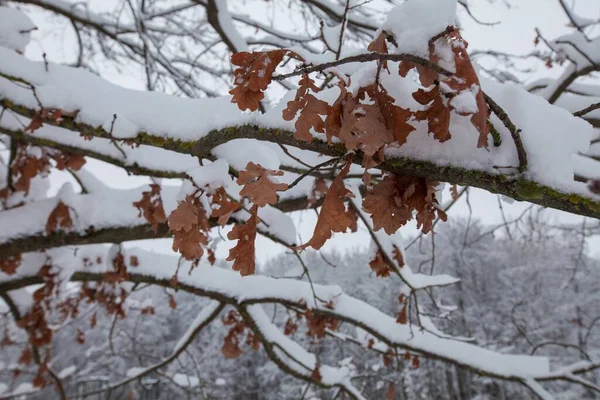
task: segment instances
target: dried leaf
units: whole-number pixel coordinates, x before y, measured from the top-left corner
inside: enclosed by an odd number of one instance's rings
[[[189,231],[181,230],[173,232],[174,238],[172,249],[179,252],[186,260],[194,260],[199,259],[204,255],[204,251],[201,245],[208,245],[208,239],[206,235],[197,228],[197,225],[194,225],[194,229],[190,229]]]
[[[73,222],[70,216],[69,207],[60,201],[50,214],[47,221],[46,226],[46,234],[49,234],[58,230],[59,229],[67,230],[73,226]]]
[[[391,267],[385,260],[382,253],[378,250],[376,254],[374,259],[372,259],[369,263],[370,268],[375,272],[377,277],[388,277],[392,271]]]
[[[130,258],[129,262],[130,266],[134,267],[138,267],[139,265],[139,260],[137,256],[130,256]]]
[[[258,214],[258,206],[254,205],[250,210],[251,215],[246,224],[236,224],[232,230],[227,236],[229,240],[238,240],[237,244],[230,250],[227,261],[234,261],[233,270],[239,271],[242,276],[251,275],[255,273],[255,241],[257,232],[256,228],[259,221]]]
[[[339,323],[339,321],[333,318],[320,314],[316,314],[311,311],[306,311],[304,315],[308,329],[307,334],[310,337],[317,338],[319,339],[324,337],[328,329],[332,331],[336,330]]]
[[[319,133],[323,133],[325,128],[323,117],[327,116],[331,108],[328,103],[317,98],[308,91],[316,93],[320,90],[314,85],[314,81],[305,73],[299,82],[299,87],[297,90],[295,99],[287,103],[287,108],[282,111],[283,119],[287,121],[292,121],[300,110],[300,114],[295,124],[296,131],[294,135],[296,139],[310,143],[313,139],[311,129]]]
[[[422,178],[398,175],[388,175],[369,192],[363,201],[363,209],[370,214],[373,221],[373,229],[376,231],[383,228],[388,235],[394,234],[402,226],[413,218],[413,210],[417,212],[416,216],[417,226],[425,233],[429,233],[437,214],[444,222],[447,218],[446,214],[438,208],[437,200],[435,195],[437,182],[428,181]]]
[[[134,206],[139,210],[140,214],[139,216],[143,215],[146,220],[150,223],[155,234],[157,234],[159,224],[163,223],[167,221],[164,210],[160,193],[160,186],[155,184],[150,184],[150,191],[143,191],[141,200],[133,203]]]
[[[487,123],[489,116],[489,111],[481,89],[481,85],[475,69],[472,64],[467,52],[468,43],[462,38],[458,30],[454,29],[448,36],[448,40],[452,48],[456,69],[455,73],[444,82],[449,86],[458,94],[463,91],[471,91],[476,90],[476,103],[479,110],[472,115],[471,121],[480,133],[477,147],[488,147],[489,126]]]
[[[415,115],[415,119],[421,121],[428,120],[428,129],[430,133],[433,133],[435,139],[441,142],[445,142],[451,138],[451,134],[449,130],[450,118],[450,109],[447,104],[447,100],[441,92],[439,86],[434,86],[431,90],[427,91],[420,89],[417,92],[413,93],[413,98],[422,105],[429,105],[425,110],[416,111]]]
[[[419,358],[415,355],[414,357],[413,355],[411,366],[413,367],[411,368],[418,369],[420,365],[420,363]]]
[[[408,306],[404,305],[398,314],[398,316],[396,322],[404,325],[408,323],[407,307]]]
[[[352,193],[345,187],[343,180],[348,173],[351,165],[350,159],[333,181],[328,190],[319,215],[312,238],[298,249],[305,249],[310,246],[317,250],[321,248],[334,232],[344,232],[355,223],[352,218],[347,212],[343,200],[348,197],[353,197]]]
[[[25,365],[29,365],[33,362],[31,348],[27,345],[23,350],[18,360],[18,363],[21,364]]]
[[[232,96],[232,102],[237,104],[240,110],[246,110],[255,111],[259,108],[260,102],[264,97],[264,92],[271,81],[272,75],[275,70],[284,57],[286,50],[281,49],[265,52],[243,52],[231,54],[231,63],[239,67],[234,70],[234,88],[229,91]]]
[[[455,201],[457,200],[459,196],[458,189],[456,184],[452,184],[450,188],[451,198]]]
[[[322,381],[322,376],[320,372],[320,368],[319,364],[315,364],[315,369],[313,370],[311,375],[311,379],[315,381],[320,382]]]
[[[182,231],[189,232],[198,225],[198,209],[197,204],[190,195],[185,201],[179,202],[177,208],[168,216],[169,226],[172,231]]]
[[[17,254],[17,255],[12,256],[0,260],[0,271],[8,275],[11,275],[15,273],[20,265],[22,260],[21,254]]]
[[[224,188],[221,187],[214,192],[212,199],[212,203],[219,206],[219,208],[213,208],[212,210],[211,217],[218,217],[218,224],[222,226],[226,225],[230,218],[232,214],[241,208],[241,204],[239,202],[231,200],[228,196]]]
[[[386,393],[386,400],[395,400],[396,398],[395,391],[396,393],[395,387],[395,383],[392,381],[390,381]]]
[[[16,155],[11,166],[11,172],[14,178],[13,187],[15,191],[21,191],[28,195],[31,181],[36,175],[47,175],[50,169],[50,163],[47,154],[42,149],[39,153],[39,157],[31,152],[26,145],[19,145],[17,151]]]
[[[277,191],[287,190],[288,185],[284,183],[276,183],[270,180],[270,176],[282,176],[284,172],[265,169],[259,165],[250,162],[246,165],[246,169],[239,172],[237,183],[245,187],[240,191],[240,195],[250,198],[253,203],[259,207],[263,207],[267,204],[275,204],[277,201]]]
[[[167,293],[168,297],[168,302],[169,306],[171,309],[175,309],[177,307],[177,303],[174,296],[170,293]]]
[[[201,203],[200,199],[192,195],[188,195],[184,201],[180,201],[177,208],[169,215],[169,224],[174,236],[173,246],[172,247],[174,251],[179,251],[186,260],[199,260],[204,253],[203,246],[208,246],[208,234],[210,227],[207,216]]]
[[[85,156],[71,153],[59,152],[52,155],[56,162],[56,168],[60,170],[71,169],[69,170],[77,171],[81,169],[83,165],[85,165],[86,161]]]
[[[308,202],[309,208],[313,206],[325,196],[328,190],[326,182],[323,178],[317,178],[314,182],[312,187],[311,192],[308,198]]]
[[[383,30],[376,39],[375,39],[368,45],[367,50],[373,52],[385,54],[388,54],[388,51],[386,39],[386,34]],[[382,63],[383,68],[387,69],[387,60],[384,60]]]

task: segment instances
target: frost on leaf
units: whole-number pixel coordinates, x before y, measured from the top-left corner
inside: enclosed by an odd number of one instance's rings
[[[172,247],[174,251],[179,251],[186,260],[196,260],[201,258],[204,253],[203,246],[208,245],[208,238],[207,234],[210,229],[210,227],[206,213],[200,201],[200,199],[192,195],[188,195],[184,201],[180,201],[177,208],[171,213],[168,220],[170,228],[174,235],[174,239]]]
[[[59,229],[67,230],[72,227],[73,223],[69,211],[69,207],[60,201],[50,214],[47,221],[46,226],[46,234],[49,234],[58,230]]]
[[[246,165],[246,169],[239,172],[237,183],[244,186],[239,195],[248,197],[256,206],[263,207],[267,204],[275,204],[277,201],[276,191],[286,190],[288,185],[284,183],[275,183],[269,178],[272,176],[282,176],[284,172],[265,169],[259,165],[250,162]]]
[[[241,204],[238,202],[230,199],[227,194],[224,188],[221,187],[214,192],[212,199],[212,203],[219,206],[219,208],[213,208],[212,210],[211,217],[218,217],[218,225],[224,226],[229,220],[232,214],[241,208]]]
[[[232,230],[227,236],[229,240],[238,240],[237,244],[230,250],[227,261],[234,261],[233,270],[239,271],[242,276],[251,275],[255,273],[255,241],[257,233],[257,227],[259,220],[257,213],[259,208],[255,204],[250,210],[251,215],[246,224],[236,224]]]
[[[287,51],[281,49],[264,52],[244,52],[236,53],[231,56],[231,63],[239,67],[234,70],[234,88],[229,91],[232,96],[232,102],[237,104],[241,110],[246,110],[255,111],[259,108],[260,102],[264,97],[264,90],[266,90],[271,80],[272,75],[278,65],[282,60]]]
[[[287,103],[287,108],[283,110],[283,119],[287,121],[292,121],[300,110],[300,114],[295,124],[296,131],[294,135],[296,139],[310,143],[314,139],[310,132],[311,128],[316,132],[323,133],[325,128],[323,117],[328,115],[330,108],[329,104],[317,98],[308,91],[316,93],[320,90],[314,85],[314,81],[306,74],[300,80],[295,99]]]
[[[393,234],[401,227],[411,220],[414,212],[416,211],[417,227],[422,229],[423,233],[428,233],[432,228],[433,221],[438,215],[444,222],[447,218],[445,213],[439,209],[435,194],[437,182],[428,181],[422,178],[398,175],[386,175],[367,195],[363,201],[363,209],[370,214],[373,222],[373,229],[376,231],[382,228],[389,235]]]
[[[17,254],[17,255],[12,256],[0,260],[0,271],[8,275],[10,275],[14,274],[21,263],[22,259],[21,254]]]
[[[306,243],[298,248],[305,249],[310,246],[317,250],[321,248],[334,232],[343,233],[356,222],[346,209],[344,198],[353,197],[352,193],[345,187],[343,180],[348,173],[352,162],[349,160],[333,181],[327,192],[322,206],[319,215],[312,238]]]
[[[157,234],[159,224],[163,223],[167,221],[164,210],[160,193],[160,186],[155,184],[150,184],[150,191],[144,191],[141,200],[133,203],[133,204],[140,212],[139,216],[143,216],[152,226],[154,233]]]

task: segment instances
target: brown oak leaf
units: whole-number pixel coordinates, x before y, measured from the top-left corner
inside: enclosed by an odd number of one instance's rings
[[[133,204],[140,212],[139,216],[143,215],[146,220],[150,223],[155,234],[157,234],[159,224],[163,223],[167,221],[164,210],[160,193],[160,186],[152,183],[149,191],[143,191],[141,200],[133,203]]]
[[[348,173],[351,165],[351,160],[349,160],[333,181],[328,190],[321,208],[317,222],[311,239],[306,243],[298,247],[298,249],[305,249],[310,246],[317,250],[321,248],[334,232],[342,233],[354,224],[353,218],[348,214],[343,200],[354,195],[345,187],[343,180]]]
[[[85,156],[71,153],[59,152],[52,155],[56,162],[56,168],[60,170],[70,169],[71,170],[77,171],[81,169],[83,165],[85,165],[86,161]]]
[[[201,258],[204,253],[203,247],[208,245],[208,234],[210,227],[206,213],[199,198],[189,194],[184,201],[180,201],[177,208],[169,215],[169,226],[174,236],[173,246],[172,247],[174,251],[179,251],[186,260],[197,260]]]
[[[59,229],[67,230],[72,227],[73,223],[70,214],[69,207],[60,201],[50,214],[47,220],[46,227],[46,234],[49,234],[58,230]]]
[[[377,277],[388,277],[392,271],[389,264],[385,260],[382,253],[378,250],[376,254],[374,259],[372,259],[369,263],[370,268],[375,272]]]
[[[12,256],[0,260],[0,271],[8,275],[11,275],[15,273],[17,269],[20,266],[22,259],[21,253],[16,255]]]
[[[276,183],[270,180],[270,176],[282,176],[284,172],[265,169],[259,165],[250,162],[246,165],[246,169],[239,172],[237,183],[244,186],[240,193],[241,196],[248,197],[256,206],[263,207],[267,204],[275,204],[277,201],[277,191],[287,190],[288,185],[284,183]]]
[[[250,210],[251,215],[246,224],[236,224],[232,230],[227,236],[229,240],[238,240],[237,244],[229,251],[229,255],[226,261],[234,261],[233,270],[239,271],[242,276],[251,275],[255,273],[255,241],[257,233],[257,226],[259,221],[258,214],[258,206],[254,205]]]
[[[305,141],[310,143],[314,138],[310,132],[311,128],[316,132],[323,133],[325,129],[325,124],[323,118],[327,116],[331,108],[328,103],[315,97],[310,91],[315,93],[319,92],[319,88],[315,85],[313,80],[306,73],[299,82],[299,87],[297,90],[295,99],[287,103],[287,107],[283,111],[283,120],[292,121],[300,110],[300,114],[295,124],[296,131],[294,137],[299,140]]]
[[[408,323],[408,320],[407,307],[405,303],[398,314],[398,316],[396,322],[403,325]]]
[[[367,50],[373,52],[385,54],[388,54],[388,51],[386,39],[386,32],[382,31],[376,39],[375,39],[368,45]],[[385,60],[381,63],[383,68],[387,69],[387,60]]]
[[[218,225],[224,226],[229,220],[232,214],[237,211],[241,208],[241,204],[238,202],[230,199],[226,192],[224,188],[221,187],[214,192],[212,199],[212,203],[219,206],[219,208],[213,208],[211,213],[211,217],[218,217]]]
[[[259,108],[260,102],[264,97],[264,92],[271,81],[272,75],[275,70],[284,57],[286,50],[280,49],[276,50],[263,52],[241,52],[232,54],[231,59],[231,63],[239,67],[234,70],[234,88],[229,91],[232,96],[232,102],[237,104],[240,110],[246,110],[255,111]]]
[[[19,145],[17,149],[16,155],[11,166],[11,172],[14,178],[13,187],[15,191],[21,191],[28,195],[31,181],[36,175],[46,175],[50,169],[50,163],[47,154],[42,149],[40,157],[35,156],[29,151],[27,145]]]
[[[368,193],[363,202],[363,209],[370,214],[373,222],[373,229],[376,231],[382,228],[389,235],[393,234],[402,226],[412,219],[413,211],[417,212],[416,217],[417,225],[425,234],[432,229],[433,220],[438,216],[444,221],[448,218],[445,213],[439,209],[435,193],[436,182],[428,181],[422,178],[399,175],[388,175],[372,189]]]
[[[306,311],[304,314],[308,330],[307,332],[307,336],[319,339],[324,337],[328,329],[332,331],[336,330],[339,323],[339,321],[333,318],[320,314],[316,314],[311,311]]]
[[[426,109],[415,112],[415,119],[422,121],[426,120],[428,123],[428,131],[434,135],[434,138],[443,143],[451,138],[451,134],[449,129],[450,119],[450,109],[447,104],[447,100],[441,92],[439,86],[435,86],[429,91],[420,89],[413,94],[413,98],[422,105],[429,105]]]

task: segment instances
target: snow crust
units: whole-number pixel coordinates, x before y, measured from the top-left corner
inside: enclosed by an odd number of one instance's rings
[[[18,52],[23,53],[30,40],[30,32],[36,29],[36,27],[29,17],[20,11],[14,8],[4,6],[0,6],[0,21],[2,21],[2,27],[0,30],[0,45]]]
[[[392,50],[397,53],[408,53],[428,58],[428,43],[431,38],[445,30],[450,25],[455,25],[456,19],[457,0],[407,0],[407,1],[391,10],[388,15],[387,19],[381,28],[386,31],[392,32],[398,44],[397,48]]]

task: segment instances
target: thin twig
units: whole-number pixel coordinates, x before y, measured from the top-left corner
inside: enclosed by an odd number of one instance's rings
[[[503,123],[504,125],[510,132],[516,147],[519,163],[519,172],[524,172],[527,168],[528,163],[527,158],[527,154],[524,148],[520,134],[521,130],[516,128],[516,127],[502,107],[497,104],[492,98],[485,93],[483,93],[486,102],[490,108],[497,116]]]

